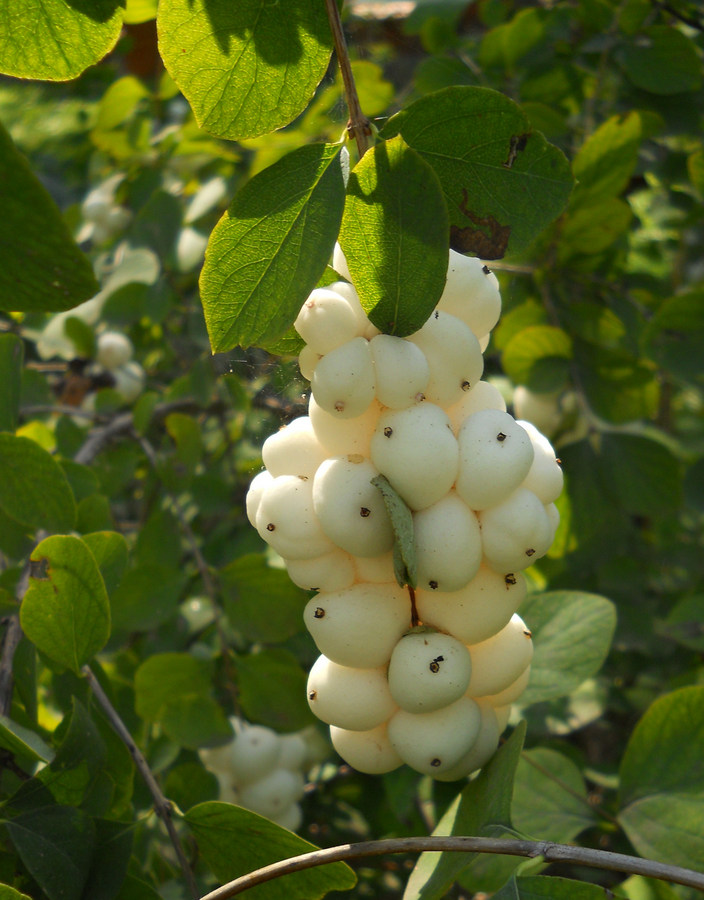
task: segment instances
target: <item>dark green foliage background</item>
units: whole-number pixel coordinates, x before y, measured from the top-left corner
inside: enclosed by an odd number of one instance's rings
[[[534,630],[537,658],[523,716],[492,763],[469,786],[434,783],[404,768],[377,779],[355,774],[330,753],[305,798],[301,837],[323,847],[359,839],[425,834],[523,835],[644,856],[704,871],[704,267],[704,173],[701,9],[689,0],[577,0],[552,4],[490,0],[419,3],[387,19],[388,4],[349,4],[343,15],[362,108],[387,144],[358,162],[352,141],[342,150],[346,113],[319,2],[290,0],[291,18],[257,18],[265,3],[161,0],[158,35],[154,0],[87,2],[0,0],[0,199],[0,607],[6,623],[21,610],[26,633],[14,651],[14,690],[0,711],[0,898],[102,900],[187,897],[183,876],[128,752],[97,706],[80,668],[88,662],[176,807],[177,824],[202,894],[251,865],[299,852],[304,843],[254,815],[220,805],[197,749],[226,740],[234,713],[287,733],[315,724],[304,697],[305,674],[317,655],[300,615],[308,598],[271,561],[244,514],[244,497],[266,437],[305,409],[306,385],[297,373],[292,318],[312,286],[336,278],[327,266],[339,227],[353,268],[379,273],[359,290],[368,311],[389,293],[406,303],[401,330],[419,327],[441,285],[448,243],[496,260],[505,310],[486,353],[486,373],[509,394],[520,384],[564,403],[552,437],[567,476],[557,540],[534,568],[523,615]],[[604,886],[631,900],[689,900],[693,891],[567,866],[549,869],[509,857],[424,857],[417,865],[401,857],[358,867],[359,897],[541,897],[593,897]],[[132,406],[84,378],[98,330],[123,330],[147,374],[146,389]],[[342,867],[301,876],[295,896],[350,896],[351,872]],[[428,249],[428,272],[390,281],[403,235]],[[239,93],[259,64],[267,97],[286,84],[285,103],[252,111]],[[103,232],[84,216],[81,203],[99,185],[117,216]],[[218,102],[200,76],[199,52],[233,70]],[[420,182],[443,219],[437,231],[413,216]],[[271,247],[275,266],[250,264],[263,242]],[[88,390],[94,409],[77,416],[74,398]],[[100,310],[86,315],[79,306],[99,287]],[[258,22],[250,53],[238,53],[252,20]],[[369,200],[380,172],[383,207]],[[51,35],[74,35],[62,50]],[[214,233],[199,286],[203,249]]]

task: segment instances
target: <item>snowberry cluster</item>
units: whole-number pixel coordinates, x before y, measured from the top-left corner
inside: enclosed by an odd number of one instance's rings
[[[516,611],[527,590],[522,570],[548,552],[560,517],[554,503],[562,488],[562,473],[550,443],[533,425],[512,419],[498,390],[482,380],[484,349],[501,310],[497,278],[479,260],[451,252],[445,290],[434,312],[420,330],[404,339],[381,333],[370,323],[349,280],[312,291],[294,325],[306,344],[300,355],[301,372],[312,382],[309,412],[268,439],[263,446],[264,471],[254,478],[247,496],[247,514],[263,539],[283,558],[293,582],[317,593],[305,608],[305,622],[321,653],[308,678],[308,701],[314,713],[331,727],[331,740],[343,759],[362,772],[381,773],[405,764],[445,781],[463,777],[480,767],[493,753],[513,702],[527,685],[532,654],[531,635]],[[412,511],[417,580],[415,592],[396,583],[393,561],[394,530],[381,493],[371,480],[381,473]],[[337,273],[350,277],[339,247],[333,261]]]
[[[249,809],[292,831],[299,829],[302,819],[301,809],[298,802],[304,794],[304,774],[316,759],[315,739],[306,731],[282,735],[264,726],[250,724],[234,716],[230,719],[236,737],[224,746],[200,750],[201,758],[206,767],[216,775],[220,788],[220,799]]]

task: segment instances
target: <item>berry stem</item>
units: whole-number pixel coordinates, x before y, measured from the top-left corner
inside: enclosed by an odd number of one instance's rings
[[[368,139],[371,134],[371,127],[368,119],[363,113],[356,88],[339,11],[337,0],[325,0],[328,18],[330,25],[337,57],[343,81],[346,100],[349,112],[349,118],[347,126],[348,134],[355,139],[360,159],[365,154],[369,144]]]
[[[414,588],[409,584],[407,586],[411,604],[411,623],[412,627],[416,627],[420,624],[420,620],[417,609],[416,605],[416,601],[415,592]]]

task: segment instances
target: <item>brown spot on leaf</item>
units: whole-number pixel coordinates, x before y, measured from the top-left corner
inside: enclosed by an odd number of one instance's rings
[[[501,259],[505,254],[511,230],[510,226],[501,224],[491,215],[481,217],[467,208],[467,204],[469,199],[467,190],[463,188],[463,199],[459,206],[460,212],[477,227],[451,225],[450,234],[450,243],[453,250],[462,253],[472,253],[483,259]]]
[[[37,580],[49,580],[49,561],[46,557],[39,560],[30,560],[29,567],[29,577]]]
[[[502,164],[504,168],[511,169],[519,153],[525,150],[529,136],[531,136],[527,133],[517,135],[512,135],[510,139],[508,156],[506,161]]]

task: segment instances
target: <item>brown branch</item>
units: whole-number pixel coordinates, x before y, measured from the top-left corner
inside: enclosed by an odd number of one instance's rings
[[[359,157],[363,157],[367,150],[369,145],[368,139],[371,134],[371,128],[369,120],[363,113],[357,92],[352,71],[337,0],[325,0],[327,13],[337,57],[343,81],[346,100],[349,112],[349,119],[347,127],[348,133],[355,138]]]
[[[383,840],[349,844],[318,850],[269,865],[240,877],[203,896],[199,900],[226,900],[255,886],[290,873],[339,861],[398,853],[434,851],[488,853],[533,858],[541,857],[546,863],[564,862],[630,874],[635,874],[681,884],[704,891],[704,875],[684,868],[613,852],[540,841],[448,836],[430,836]]]
[[[18,613],[5,618],[3,622],[5,629],[0,647],[0,715],[9,716],[11,707],[14,683],[13,664],[15,652],[23,634],[20,626]]]
[[[164,824],[174,848],[192,897],[197,900],[198,892],[193,873],[187,860],[172,819],[172,805],[162,792],[144,757],[90,668],[87,664],[81,671],[88,682],[97,701],[113,728],[127,747],[139,772],[153,797],[155,812]]]

